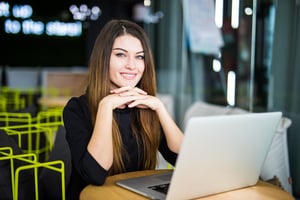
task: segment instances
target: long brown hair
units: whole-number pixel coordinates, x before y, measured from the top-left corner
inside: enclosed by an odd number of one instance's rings
[[[125,20],[111,20],[102,29],[95,42],[91,55],[89,63],[89,72],[88,85],[86,95],[88,99],[89,107],[93,124],[95,123],[95,121],[98,105],[101,99],[108,95],[110,90],[109,66],[111,53],[113,44],[116,38],[125,34],[129,34],[140,40],[144,51],[144,55],[145,69],[142,77],[137,87],[138,87],[145,91],[150,95],[156,96],[156,89],[155,68],[149,40],[144,30],[138,25],[133,22]],[[142,169],[154,169],[157,161],[157,153],[161,131],[159,120],[155,112],[149,109],[136,109],[132,118],[131,125],[134,135],[139,143],[139,151],[143,152],[144,156],[142,158],[140,165]],[[109,173],[114,174],[124,172],[124,160],[126,153],[123,149],[122,141],[119,129],[115,119],[113,119],[112,124],[113,150],[113,163]]]

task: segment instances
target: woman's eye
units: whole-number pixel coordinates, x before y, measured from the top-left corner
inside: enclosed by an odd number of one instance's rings
[[[115,55],[118,57],[124,57],[126,55],[123,53],[116,53]]]
[[[144,56],[143,55],[139,55],[136,57],[140,60],[144,60]]]

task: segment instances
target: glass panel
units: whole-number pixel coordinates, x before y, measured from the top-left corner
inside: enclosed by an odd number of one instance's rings
[[[226,97],[222,97],[213,93],[208,100],[210,102],[241,107],[253,111],[262,111],[267,109],[269,83],[273,38],[275,15],[275,9],[273,3],[269,1],[243,0],[233,0],[231,1],[223,1],[223,21],[221,28],[224,41],[224,45],[222,49],[220,58],[222,69],[219,73],[224,73],[219,77],[224,76],[223,81],[226,85]],[[216,9],[221,0],[215,0]],[[218,11],[216,10],[216,17]],[[235,82],[236,87],[233,86]]]

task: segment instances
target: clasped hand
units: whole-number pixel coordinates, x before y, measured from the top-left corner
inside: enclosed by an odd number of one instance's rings
[[[105,97],[103,100],[106,100],[111,103],[112,109],[120,108],[121,109],[125,108],[127,106],[130,108],[134,107],[141,108],[149,108],[153,110],[154,110],[158,109],[160,105],[162,105],[161,101],[156,97],[146,94],[148,93],[139,88],[135,87],[133,88],[129,86],[125,86],[120,88],[114,89],[110,91],[111,94]]]

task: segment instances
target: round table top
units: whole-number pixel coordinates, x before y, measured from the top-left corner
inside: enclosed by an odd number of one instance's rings
[[[125,199],[138,200],[142,200],[147,199],[140,195],[120,187],[115,184],[116,181],[124,179],[142,176],[147,175],[156,174],[165,172],[170,170],[144,170],[146,171],[141,171],[125,173],[112,176],[108,177],[104,185],[102,186],[96,186],[90,185],[83,189],[80,196],[80,200],[90,200],[105,199],[116,200]],[[240,189],[217,194],[204,197],[197,199],[206,200],[233,200],[240,199],[271,200],[277,199],[286,200],[290,200],[294,199],[289,193],[285,191],[280,188],[268,183],[262,181],[258,181],[256,185]]]

